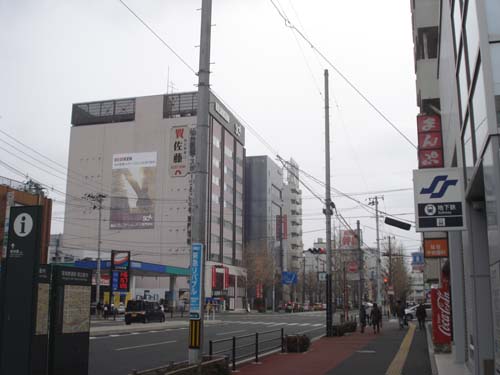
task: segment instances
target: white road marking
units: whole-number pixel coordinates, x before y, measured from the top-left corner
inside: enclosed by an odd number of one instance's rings
[[[108,336],[111,337],[117,337],[122,336],[117,334],[112,334]]]
[[[374,354],[377,352],[374,350],[359,350],[357,351],[356,352],[356,353],[367,354]]]
[[[226,332],[218,333],[216,334],[217,336],[230,334],[244,332],[247,330],[236,330],[238,331],[234,331]]]
[[[300,323],[286,323],[287,325],[292,326],[298,325]]]
[[[313,324],[313,326],[318,327],[322,326],[324,324],[319,323],[317,324]]]
[[[308,326],[312,324],[310,323],[301,323],[303,324],[298,324],[298,326]]]
[[[120,351],[134,349],[138,348],[155,346],[167,344],[171,343],[175,343],[178,341],[174,340],[172,341],[165,341],[156,343],[140,345],[136,346],[127,347],[119,348],[115,349],[115,351]]]
[[[89,337],[90,340],[97,339],[97,337]]]

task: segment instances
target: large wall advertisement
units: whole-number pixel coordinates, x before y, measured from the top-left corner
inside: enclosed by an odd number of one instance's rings
[[[146,152],[142,153],[113,154],[110,212],[110,229],[145,229],[154,228],[154,201],[156,185],[156,176],[157,152]]]

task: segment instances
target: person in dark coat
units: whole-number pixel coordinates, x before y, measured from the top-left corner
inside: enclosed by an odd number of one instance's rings
[[[362,305],[360,309],[359,319],[360,321],[360,329],[361,333],[364,333],[364,329],[366,325],[367,317],[366,311],[364,305]]]
[[[396,314],[398,318],[399,322],[400,329],[403,329],[405,324],[405,310],[404,306],[402,302],[398,300],[397,302],[396,309]]]
[[[376,333],[380,333],[380,323],[382,318],[382,314],[376,302],[375,304],[374,302],[372,310],[370,314],[371,321],[373,328],[374,334]]]
[[[425,329],[425,321],[427,316],[425,307],[421,302],[417,308],[416,311],[416,316],[418,320],[419,326],[419,327],[421,330]]]

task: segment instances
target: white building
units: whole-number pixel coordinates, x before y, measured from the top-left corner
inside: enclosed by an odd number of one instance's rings
[[[190,262],[191,212],[190,201],[191,181],[190,170],[192,135],[191,130],[196,126],[197,92],[74,104],[73,108],[68,171],[67,198],[63,244],[78,258],[96,258],[99,209],[80,198],[89,193],[103,194],[101,231],[103,258],[109,259],[110,250],[131,250],[132,260],[187,268]],[[206,295],[223,299],[229,308],[243,308],[246,272],[242,267],[243,247],[243,204],[244,128],[218,98],[212,94],[210,100],[210,136],[208,140],[210,153],[208,195],[205,285]],[[159,277],[139,277],[134,283],[137,295],[146,290],[167,291],[172,286],[171,280]],[[187,288],[187,279],[179,279],[175,288]]]

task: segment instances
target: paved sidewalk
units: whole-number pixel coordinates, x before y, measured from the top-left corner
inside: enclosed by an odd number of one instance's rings
[[[355,375],[360,374],[381,375],[392,374],[419,375],[432,375],[429,359],[425,332],[416,330],[414,326],[400,330],[397,321],[384,321],[383,329],[380,334],[375,335],[369,327],[364,334],[357,332],[342,337],[322,338],[312,343],[310,350],[305,353],[295,353],[275,354],[264,358],[261,364],[248,363],[239,369],[242,375],[256,374],[263,375]]]

